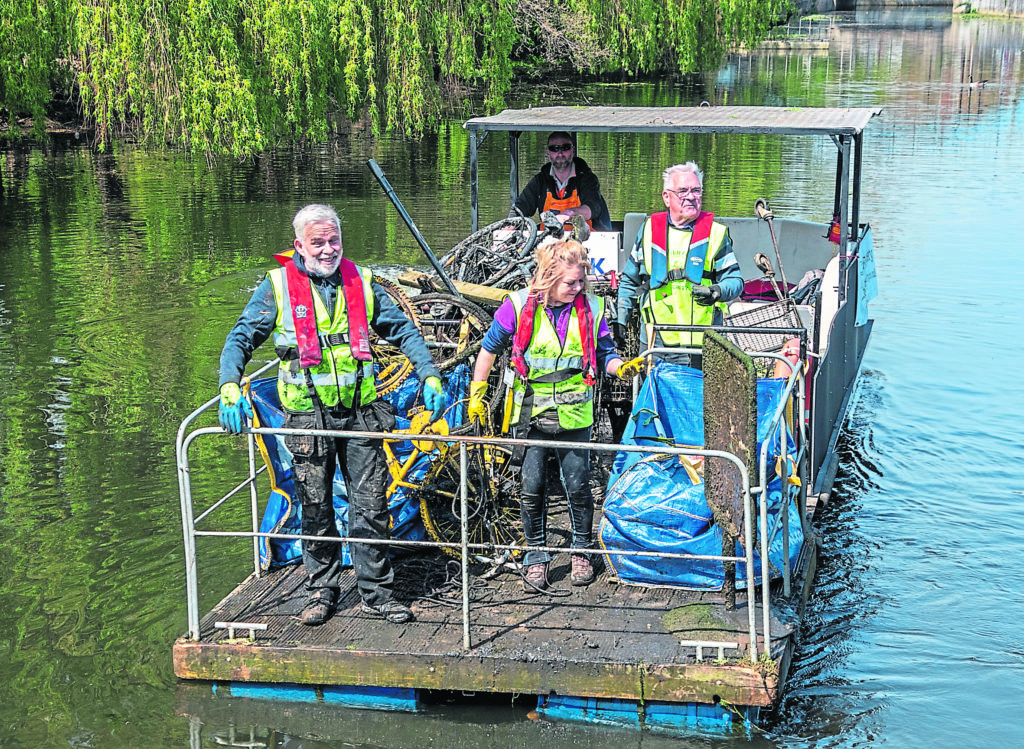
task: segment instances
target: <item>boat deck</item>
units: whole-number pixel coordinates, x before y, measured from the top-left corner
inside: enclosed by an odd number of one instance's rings
[[[179,639],[174,646],[174,670],[180,678],[221,681],[404,687],[419,689],[614,698],[626,700],[715,703],[720,699],[741,705],[768,706],[774,701],[788,665],[797,612],[772,612],[772,661],[754,669],[744,660],[747,646],[747,609],[741,590],[736,611],[727,612],[719,594],[629,586],[613,582],[606,571],[588,588],[569,586],[569,557],[563,554],[551,564],[552,596],[524,592],[517,572],[507,571],[491,579],[471,578],[472,648],[464,652],[460,582],[445,580],[455,561],[436,555],[407,557],[396,563],[396,597],[411,603],[417,620],[400,626],[361,612],[351,569],[342,578],[342,597],[335,615],[322,627],[305,627],[297,619],[305,600],[302,565],[292,565],[246,580],[202,619],[200,640]],[[248,630],[237,628],[234,640],[214,622],[260,623],[268,626],[250,641]],[[720,655],[717,648],[704,648],[698,663],[694,639],[736,643]]]

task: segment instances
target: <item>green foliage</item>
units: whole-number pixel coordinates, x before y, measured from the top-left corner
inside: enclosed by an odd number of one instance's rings
[[[51,97],[51,91],[62,86],[68,80],[66,32],[69,10],[73,0],[0,0],[0,128],[5,119],[9,120],[8,127],[13,127],[15,118],[26,116],[33,118],[35,136],[42,136],[45,125],[45,111]]]
[[[66,79],[72,69],[84,117],[103,145],[122,137],[181,146],[211,158],[219,154],[247,156],[287,142],[322,141],[346,119],[368,118],[371,129],[417,135],[439,123],[444,95],[462,98],[467,87],[483,88],[485,109],[501,108],[513,76],[516,57],[566,64],[588,74],[615,71],[646,74],[675,69],[684,73],[715,66],[730,43],[758,41],[784,9],[786,0],[343,0],[0,0],[0,108],[10,116],[31,116],[40,130],[53,91],[67,91]]]
[[[754,44],[766,37],[769,28],[787,13],[789,0],[628,0],[568,0],[586,8],[612,55],[603,68],[640,74],[675,68],[681,73],[691,73],[714,68],[718,65],[725,50],[736,43]]]
[[[183,143],[194,151],[243,155],[259,152],[280,142],[323,140],[341,119],[368,116],[374,132],[396,130],[414,135],[435,124],[441,115],[439,83],[478,79],[489,85],[491,105],[499,106],[510,77],[509,46],[504,30],[509,26],[509,0],[470,0],[470,4],[429,0],[251,0],[150,0],[142,7],[137,0],[96,0],[76,7],[76,52],[82,62],[78,80],[85,110],[106,142],[114,129],[130,127],[141,139]]]

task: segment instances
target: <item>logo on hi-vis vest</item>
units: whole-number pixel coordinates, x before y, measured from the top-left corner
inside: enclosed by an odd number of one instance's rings
[[[304,305],[300,305],[295,306],[294,315],[295,319],[306,319],[308,312],[308,308]]]
[[[695,266],[695,267],[699,267],[703,266],[703,259],[698,257],[691,257],[689,262]]]

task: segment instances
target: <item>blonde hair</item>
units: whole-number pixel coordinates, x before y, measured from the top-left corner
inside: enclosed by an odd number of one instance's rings
[[[575,240],[567,240],[552,243],[539,247],[536,251],[537,265],[531,287],[544,305],[548,305],[548,296],[552,289],[560,280],[565,270],[579,267],[584,269],[585,275],[583,290],[584,294],[590,290],[589,274],[591,273],[591,264],[586,250],[580,242]]]

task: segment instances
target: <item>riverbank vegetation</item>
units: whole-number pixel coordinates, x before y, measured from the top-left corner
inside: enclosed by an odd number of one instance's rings
[[[488,112],[501,107],[515,77],[536,75],[554,67],[592,75],[627,76],[685,74],[715,67],[730,44],[758,42],[786,11],[788,0],[0,0],[0,137],[15,135],[30,122],[29,135],[45,138],[47,117],[64,121],[70,117],[101,146],[123,137],[213,155],[246,156],[285,144],[321,141],[354,120],[376,132],[396,131],[414,135],[433,127],[452,101],[464,102],[471,91]]]

